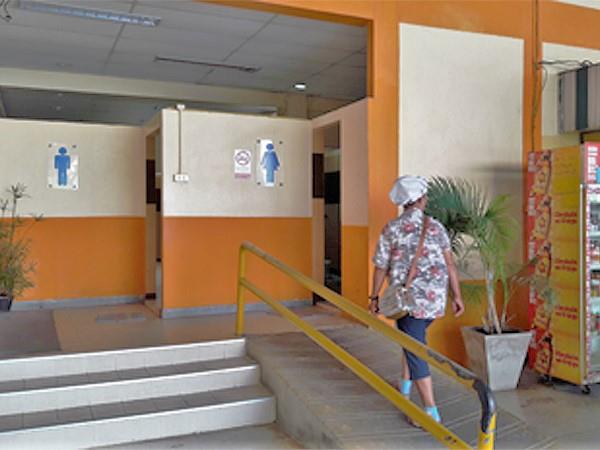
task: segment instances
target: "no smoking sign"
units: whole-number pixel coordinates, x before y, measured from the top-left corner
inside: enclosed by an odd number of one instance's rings
[[[243,179],[251,177],[252,171],[252,151],[245,149],[235,149],[234,152],[234,177]]]

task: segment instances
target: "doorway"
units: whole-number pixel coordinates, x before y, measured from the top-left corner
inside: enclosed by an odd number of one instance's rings
[[[314,190],[314,202],[313,231],[316,244],[314,259],[314,277],[330,289],[341,294],[342,288],[341,243],[341,170],[340,135],[340,122],[336,122],[314,130],[314,160],[313,174],[315,182],[313,186]],[[314,301],[320,301],[321,297],[315,297]]]
[[[161,199],[161,142],[159,129],[150,134],[146,138],[146,254],[146,274],[145,279],[146,305],[159,316],[162,308],[162,222]]]

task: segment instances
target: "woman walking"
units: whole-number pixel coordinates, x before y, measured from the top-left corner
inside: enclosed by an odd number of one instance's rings
[[[403,284],[407,278],[409,270],[418,247],[422,228],[426,225],[426,230],[421,253],[416,263],[416,272],[409,288],[412,300],[407,309],[408,314],[397,320],[398,329],[426,345],[426,330],[434,319],[444,316],[449,284],[453,294],[452,305],[455,317],[460,316],[464,311],[459,284],[458,274],[451,250],[449,238],[443,226],[437,220],[425,216],[424,212],[427,202],[427,182],[423,177],[401,176],[395,183],[390,193],[390,198],[393,203],[403,207],[403,213],[385,226],[379,239],[373,261],[375,267],[369,309],[375,315],[379,310],[378,295],[387,276],[389,284]],[[442,421],[435,403],[431,378],[428,364],[412,353],[404,350],[402,376],[399,382],[400,393],[409,398],[413,381],[415,383],[426,412],[437,422]]]

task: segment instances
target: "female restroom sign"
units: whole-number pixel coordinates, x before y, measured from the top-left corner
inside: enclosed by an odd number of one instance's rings
[[[273,141],[269,139],[259,139],[258,142],[259,157],[257,163],[258,165],[257,172],[259,176],[258,184],[267,187],[283,186],[283,181],[281,167],[281,148],[277,149]]]
[[[49,150],[48,157],[48,187],[53,189],[66,190],[78,190],[79,186],[78,167],[79,163],[77,154],[73,154],[73,150],[77,148],[76,144],[71,146],[51,142],[48,146]]]

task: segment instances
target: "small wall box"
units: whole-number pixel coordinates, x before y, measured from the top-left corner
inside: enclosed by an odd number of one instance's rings
[[[188,183],[190,179],[189,175],[184,173],[173,174],[173,181],[177,183]]]

